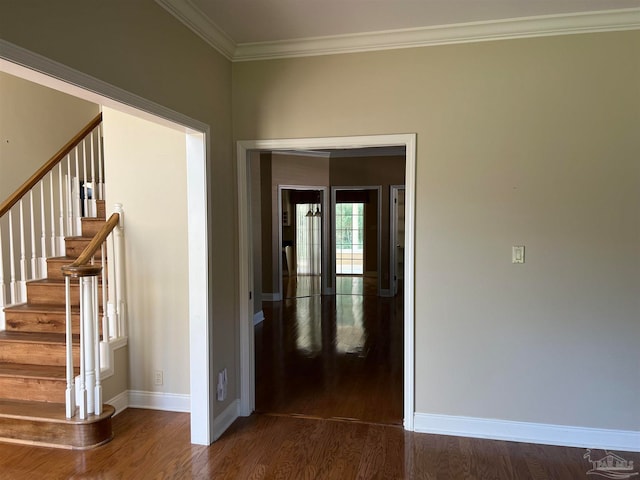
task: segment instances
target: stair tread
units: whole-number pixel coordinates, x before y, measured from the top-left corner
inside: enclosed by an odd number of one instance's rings
[[[43,304],[36,304],[24,303],[21,304],[5,307],[4,312],[19,312],[42,313],[59,313],[64,314],[67,308],[63,305]],[[71,309],[72,314],[79,314],[80,310],[79,306],[73,306],[72,304]]]
[[[66,379],[66,366],[34,365],[10,363],[4,362],[0,362],[0,377],[14,377],[52,380],[50,379],[58,380],[58,379],[62,380]],[[79,374],[79,368],[74,368],[76,374]]]
[[[54,344],[66,344],[66,335],[63,333],[45,333],[37,332],[5,331],[0,331],[0,341],[22,343]],[[73,334],[73,343],[79,343],[80,337],[78,334]]]
[[[0,398],[0,417],[16,418],[28,420],[37,420],[54,423],[79,424],[88,424],[101,421],[112,416],[115,412],[114,406],[103,404],[103,412],[99,415],[91,415],[85,420],[81,420],[77,417],[67,419],[65,413],[65,405],[61,403],[16,400]]]

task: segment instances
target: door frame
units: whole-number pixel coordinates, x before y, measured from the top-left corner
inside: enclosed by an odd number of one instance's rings
[[[278,294],[280,299],[284,299],[284,292],[282,288],[283,267],[281,250],[282,246],[283,217],[282,206],[282,190],[295,190],[318,191],[322,192],[322,221],[321,272],[321,291],[323,295],[329,295],[333,293],[329,285],[329,267],[330,255],[328,255],[329,237],[328,223],[330,218],[328,214],[329,210],[328,203],[328,187],[321,186],[278,184],[277,189],[278,229],[278,243],[277,247],[278,255],[278,277],[279,281],[278,288]]]
[[[398,206],[397,202],[398,192],[401,190],[405,190],[405,197],[406,195],[406,190],[405,185],[390,185],[390,193],[389,198],[390,204],[389,208],[390,216],[390,278],[391,282],[390,287],[391,296],[395,296],[397,293],[397,250],[395,245],[397,241],[397,216]]]
[[[0,70],[30,81],[94,103],[112,108],[185,133],[187,164],[188,240],[189,258],[188,270],[189,286],[189,316],[190,416],[191,444],[210,445],[221,432],[214,422],[214,399],[215,385],[212,380],[213,334],[209,321],[211,305],[211,294],[210,290],[212,271],[210,264],[210,216],[208,199],[211,186],[209,177],[210,147],[210,127],[206,124],[108,83],[50,59],[0,39]]]
[[[410,431],[414,431],[415,397],[415,342],[414,311],[415,297],[414,293],[415,275],[414,263],[415,253],[415,188],[417,135],[407,134],[331,137],[315,137],[292,139],[250,140],[238,141],[236,153],[238,205],[238,279],[239,283],[238,310],[240,325],[240,415],[248,417],[255,409],[254,331],[252,310],[253,276],[251,264],[251,234],[249,194],[249,155],[251,151],[339,149],[398,146],[405,147],[406,164],[405,183],[405,258],[404,325],[404,429]]]
[[[333,285],[337,286],[336,260],[337,256],[336,245],[336,224],[335,220],[336,202],[336,195],[338,191],[366,191],[373,190],[377,192],[377,211],[376,215],[378,224],[377,239],[377,296],[382,297],[381,279],[382,255],[381,256],[382,244],[381,226],[382,220],[382,185],[372,185],[370,186],[331,186],[331,253],[332,257],[331,262],[331,269]],[[363,267],[363,277],[365,272]]]

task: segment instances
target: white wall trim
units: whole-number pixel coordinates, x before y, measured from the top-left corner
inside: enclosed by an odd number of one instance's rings
[[[287,149],[322,149],[403,146],[406,152],[405,245],[404,342],[404,428],[411,431],[414,427],[415,383],[415,326],[414,295],[415,273],[414,261],[415,255],[415,188],[416,166],[416,134],[392,134],[386,135],[356,136],[237,141],[238,219],[238,283],[239,287],[238,306],[240,325],[240,415],[246,416],[252,413],[255,405],[255,366],[253,359],[254,337],[252,306],[249,302],[252,280],[250,229],[250,221],[248,201],[248,153],[253,150],[269,151]]]
[[[105,403],[113,406],[116,410],[114,415],[117,415],[129,407],[129,391],[127,390],[122,392],[114,397],[106,401]]]
[[[240,415],[240,399],[235,399],[224,409],[222,413],[216,416],[214,420],[213,435],[213,441],[217,440],[231,425]]]
[[[189,293],[190,371],[192,389],[191,442],[199,444],[210,445],[213,422],[213,406],[209,395],[211,378],[208,370],[211,354],[211,340],[209,326],[209,308],[208,231],[207,194],[208,190],[206,164],[210,154],[209,138],[210,129],[208,125],[113,85],[35,53],[0,39],[0,70],[34,82],[104,106],[110,107],[186,133],[188,146],[187,161],[189,216],[189,267],[190,283],[196,280],[200,288],[191,288]],[[190,411],[189,401],[185,410]]]
[[[104,363],[102,369],[101,367],[100,378],[102,381],[114,375],[115,373],[115,351],[128,345],[128,337],[119,337],[119,338],[112,340],[108,342],[101,342],[101,346],[105,346],[108,351],[107,357],[110,361],[105,365]]]
[[[640,452],[640,431],[615,430],[534,423],[456,416],[416,413],[414,422],[415,432],[478,438],[533,443],[538,444]]]
[[[129,407],[178,412],[191,412],[191,406],[190,395],[186,394],[179,394],[145,391],[133,390],[129,390]]]
[[[190,0],[155,0],[158,4],[200,37],[207,43],[228,59],[232,60],[236,48],[236,44],[226,32],[219,27],[195,5]]]
[[[259,324],[260,323],[265,319],[264,313],[262,310],[254,314],[253,318],[253,322],[254,326]]]
[[[246,61],[360,52],[498,40],[574,34],[640,29],[640,8],[618,9],[525,17],[404,29],[266,42],[244,43],[238,44],[188,0],[156,0],[156,2],[222,54],[233,61]]]

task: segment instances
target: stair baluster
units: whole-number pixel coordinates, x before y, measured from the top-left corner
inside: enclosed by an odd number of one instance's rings
[[[73,448],[91,448],[111,439],[110,419],[114,411],[112,406],[102,404],[102,377],[114,374],[113,350],[126,345],[126,338],[116,338],[114,325],[122,325],[123,320],[117,315],[120,307],[124,313],[123,300],[115,293],[109,293],[106,270],[114,270],[111,289],[116,292],[115,282],[124,268],[113,266],[105,268],[104,283],[98,279],[103,267],[116,261],[116,253],[124,250],[111,234],[112,251],[103,247],[98,265],[90,254],[91,265],[84,265],[71,274],[63,274],[61,266],[72,261],[83,247],[105,222],[102,181],[104,177],[100,135],[102,116],[98,115],[9,197],[0,204],[0,440]],[[117,214],[111,224],[121,239],[121,216]],[[112,309],[114,313],[112,321],[108,314]],[[100,218],[86,219],[87,214]],[[104,244],[105,236],[96,247]]]
[[[124,330],[124,316],[119,314],[119,308],[123,313],[125,304],[122,292],[124,270],[122,253],[123,249],[123,222],[122,207],[118,204],[115,211],[101,229],[72,264],[62,267],[62,274],[66,277],[65,285],[67,302],[71,301],[71,279],[79,279],[80,321],[80,373],[78,377],[78,392],[74,403],[68,396],[66,410],[68,419],[75,415],[74,404],[78,407],[78,417],[85,420],[89,414],[101,415],[102,406],[101,367],[103,363],[101,356],[106,356],[106,346],[111,339],[122,337]],[[70,346],[73,338],[67,334],[67,376],[73,372],[73,359]],[[103,313],[102,322],[99,313],[99,299],[98,276],[102,274],[102,307]],[[116,313],[113,321],[117,328],[113,329],[108,326],[104,311]],[[66,308],[66,331],[71,332],[71,308],[69,303]],[[112,253],[106,258],[105,247],[110,236],[113,244]],[[95,258],[100,248],[101,265],[95,264]],[[68,380],[68,389],[73,387],[73,379]],[[103,325],[102,340],[99,331],[101,323]],[[106,279],[103,270],[106,261],[107,267]],[[109,273],[113,264],[114,274]],[[109,363],[113,360],[107,358],[105,363]]]

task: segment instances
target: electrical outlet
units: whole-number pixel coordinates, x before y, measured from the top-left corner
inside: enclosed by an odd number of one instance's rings
[[[161,370],[156,370],[154,373],[154,384],[157,385],[163,385],[163,371]]]

